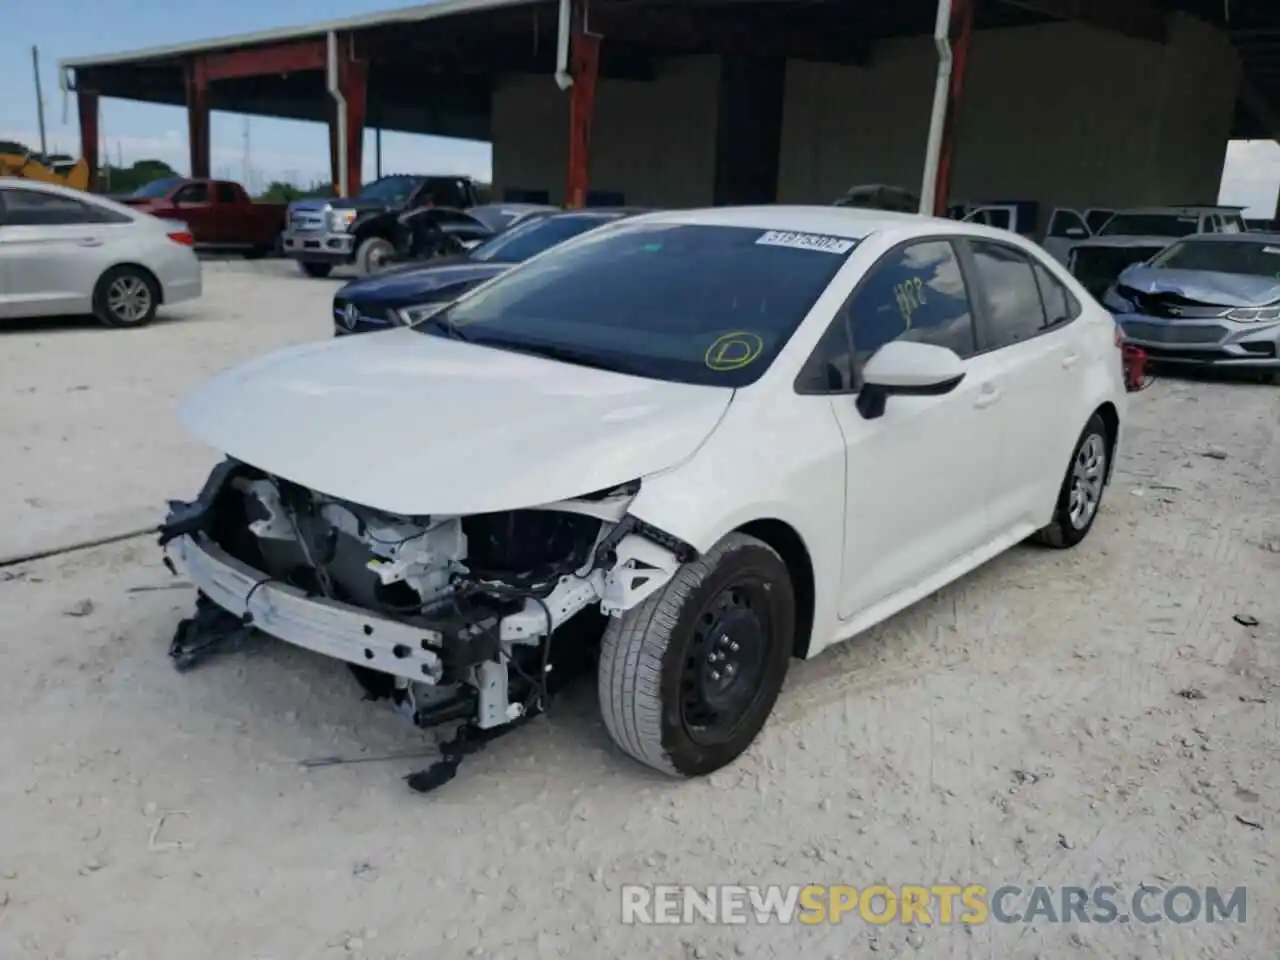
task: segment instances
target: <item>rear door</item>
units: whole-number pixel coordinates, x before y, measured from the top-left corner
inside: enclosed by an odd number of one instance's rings
[[[1073,244],[1091,237],[1098,228],[1091,227],[1088,221],[1088,213],[1082,214],[1076,210],[1068,208],[1056,208],[1051,215],[1045,238],[1042,245],[1047,252],[1062,264],[1067,264],[1069,250]]]
[[[1084,425],[1074,399],[1081,396],[1086,344],[1081,343],[1082,328],[1074,322],[1082,308],[1044,260],[1019,246],[974,238],[962,246],[964,261],[979,313],[978,352],[994,365],[1004,395],[996,406],[1002,445],[990,502],[994,524],[1002,532],[1025,527],[1028,533],[1047,522],[1076,434]]]

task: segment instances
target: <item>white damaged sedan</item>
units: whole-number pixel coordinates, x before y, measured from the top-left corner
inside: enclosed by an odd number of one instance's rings
[[[551,250],[402,329],[271,353],[220,376],[185,402],[182,419],[193,434],[226,455],[195,501],[172,503],[160,540],[200,592],[195,615],[180,625],[170,652],[181,668],[247,628],[349,663],[368,694],[390,699],[420,726],[459,724],[438,763],[408,779],[422,791],[451,779],[463,754],[545,709],[563,678],[594,667],[605,725],[619,746],[637,760],[674,775],[703,775],[735,760],[757,736],[778,697],[789,662],[859,633],[1030,536],[1060,549],[1081,542],[1094,523],[1117,449],[1126,398],[1116,324],[1044,251],[1012,234],[964,223],[868,210],[777,206],[653,214],[616,223]]]

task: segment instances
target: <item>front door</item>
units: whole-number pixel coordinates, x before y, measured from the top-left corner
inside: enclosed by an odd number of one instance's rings
[[[1070,248],[1076,243],[1090,238],[1094,232],[1089,225],[1086,216],[1075,210],[1066,208],[1058,208],[1053,211],[1042,247],[1052,256],[1061,263],[1067,265]]]
[[[217,218],[214,209],[214,201],[208,182],[196,181],[187,184],[177,190],[172,197],[174,212],[172,216],[187,223],[197,245],[214,244],[220,242],[220,236],[216,228]]]
[[[955,248],[943,238],[908,242],[887,253],[859,284],[842,310],[851,338],[854,387],[863,364],[883,345],[899,338],[946,346],[967,360],[968,374],[957,389],[942,397],[891,397],[883,416],[867,421],[857,410],[852,395],[832,396],[832,409],[846,441],[846,526],[840,616],[849,619],[937,574],[964,555],[990,541],[992,532],[988,509],[992,479],[988,464],[996,457],[1001,442],[995,416],[1002,396],[990,377],[991,363],[976,354],[973,312]]]

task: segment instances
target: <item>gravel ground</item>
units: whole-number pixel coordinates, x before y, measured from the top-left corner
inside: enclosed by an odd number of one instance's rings
[[[0,957],[169,959],[687,957],[1267,957],[1280,951],[1280,589],[1280,389],[1238,384],[1165,380],[1135,399],[1119,473],[1092,536],[1075,552],[1018,548],[853,642],[793,668],[773,721],[741,762],[702,782],[671,782],[623,758],[609,743],[587,682],[544,717],[467,762],[456,782],[432,797],[414,796],[399,779],[425,759],[305,768],[304,758],[422,750],[428,741],[379,705],[362,702],[343,667],[279,644],[261,643],[180,677],[163,652],[192,595],[169,578],[147,538],[0,570]],[[183,438],[172,411],[176,396],[216,371],[270,347],[327,335],[330,282],[304,281],[282,264],[215,263],[206,271],[207,296],[146,331],[114,332],[86,324],[31,325],[0,332],[1,552],[152,519],[166,496],[191,496],[215,458]],[[1124,898],[1141,884],[1248,887],[1247,923],[892,926],[623,927],[619,921],[622,883],[950,883],[1120,886]]]

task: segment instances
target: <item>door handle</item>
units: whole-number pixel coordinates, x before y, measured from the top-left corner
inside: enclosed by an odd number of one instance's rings
[[[1062,359],[1062,366],[1066,369],[1070,369],[1076,366],[1079,362],[1081,358],[1079,354],[1075,352],[1070,352]]]
[[[104,243],[100,238],[94,237],[86,237],[80,238],[77,242],[79,245],[89,247],[100,246]]]
[[[987,386],[981,391],[979,395],[974,401],[975,408],[980,409],[984,409],[993,405],[1001,399],[1003,393],[998,388]]]

